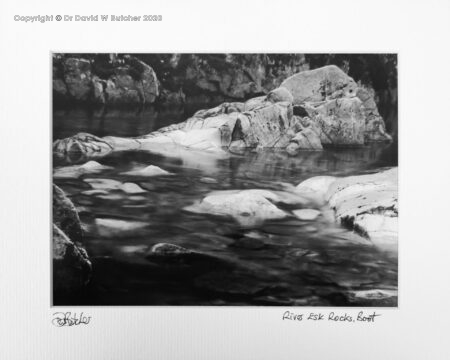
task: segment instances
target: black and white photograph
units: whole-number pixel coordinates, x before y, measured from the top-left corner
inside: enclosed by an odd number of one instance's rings
[[[449,182],[448,139],[450,131],[446,105],[450,103],[448,60],[450,56],[450,0],[320,0],[239,1],[209,2],[202,0],[55,1],[1,0],[0,5],[0,229],[0,360],[450,360],[448,320],[450,299]]]
[[[53,162],[52,277],[54,305],[116,305],[298,306],[393,307],[398,306],[398,168],[397,53],[348,54],[330,53],[52,53],[52,140]]]

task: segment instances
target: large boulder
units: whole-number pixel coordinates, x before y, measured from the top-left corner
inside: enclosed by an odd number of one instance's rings
[[[364,236],[368,237],[375,245],[383,249],[397,251],[398,233],[398,169],[394,168],[373,174],[354,176],[339,178],[324,176],[308,179],[297,186],[296,192],[305,196],[313,194],[324,199],[335,212],[336,219],[342,224],[355,230]]]
[[[351,97],[356,96],[357,85],[353,79],[335,65],[329,65],[317,69],[301,72],[290,77],[283,81],[281,86],[289,90],[293,97],[293,102],[295,105],[307,102],[319,102],[329,98],[346,97]]]
[[[343,98],[335,99],[313,104],[306,104],[304,107],[319,130],[319,136],[322,144],[337,145],[364,145],[365,123],[365,118],[362,103],[356,96],[349,98]]]
[[[151,67],[143,62],[131,57],[128,65],[118,67],[114,69],[115,74],[110,77],[106,82],[105,97],[108,104],[138,104],[153,103],[159,95],[158,80],[155,73]]]
[[[342,145],[359,145],[371,141],[388,141],[392,140],[385,130],[385,124],[377,109],[374,90],[359,85],[341,69],[333,65],[329,65],[317,69],[301,72],[290,77],[283,82],[280,87],[289,90],[293,97],[294,106],[301,105],[312,119],[316,121],[323,131],[321,138],[323,144]]]

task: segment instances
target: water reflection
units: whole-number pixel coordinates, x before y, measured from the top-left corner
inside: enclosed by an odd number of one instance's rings
[[[151,305],[175,304],[238,305],[355,305],[349,301],[349,291],[377,289],[397,289],[397,260],[372,248],[365,240],[322,217],[312,223],[290,218],[278,221],[269,221],[253,228],[243,228],[231,219],[205,214],[186,213],[182,209],[215,190],[250,189],[254,188],[284,190],[289,183],[293,186],[311,176],[327,174],[340,176],[358,174],[394,164],[391,160],[380,160],[380,154],[387,149],[383,146],[372,146],[360,149],[302,153],[295,157],[289,157],[279,152],[266,151],[206,160],[196,156],[183,157],[178,153],[168,157],[150,152],[136,151],[113,153],[99,160],[102,165],[110,167],[100,173],[82,176],[77,179],[61,179],[56,181],[71,197],[79,210],[87,235],[86,247],[93,260],[95,272],[90,290],[85,300],[86,304]],[[146,253],[151,246],[160,242],[167,242],[207,254],[221,261],[213,262],[164,264],[154,263],[146,259]],[[88,192],[92,178],[110,179],[117,183],[134,183],[146,192],[135,195],[126,193],[118,187],[108,190],[106,194]],[[174,175],[148,178],[131,176],[124,174],[149,165],[158,166]],[[257,246],[249,237],[258,237]],[[384,305],[396,305],[394,299]],[[205,176],[214,181],[203,181]]]
[[[358,291],[377,290],[396,292],[397,286],[397,258],[389,254],[380,252],[366,240],[332,222],[325,214],[313,221],[302,221],[293,217],[264,223],[250,228],[241,226],[231,218],[186,212],[182,210],[215,190],[260,189],[283,191],[312,176],[321,175],[343,176],[363,173],[397,165],[396,145],[376,144],[356,149],[326,149],[321,152],[303,152],[292,158],[279,151],[247,152],[240,154],[193,152],[179,147],[149,148],[144,151],[115,152],[96,160],[102,165],[101,171],[70,178],[55,179],[55,183],[63,188],[79,210],[86,236],[86,248],[93,262],[94,276],[82,303],[89,305],[221,305],[396,306],[396,296],[383,300],[363,300],[351,294]],[[125,112],[93,113],[89,118],[83,112],[55,113],[54,138],[67,137],[81,131],[96,135],[139,136],[173,122],[177,115],[153,111],[138,114]],[[166,264],[148,256],[149,248],[160,242],[175,244],[205,255],[195,260],[184,258]],[[128,172],[144,168],[150,165],[158,166],[172,174],[167,176],[146,177],[129,175]],[[133,183],[143,191],[130,194],[121,184]],[[115,185],[94,191],[91,185],[96,183]],[[63,159],[56,167],[68,165]]]

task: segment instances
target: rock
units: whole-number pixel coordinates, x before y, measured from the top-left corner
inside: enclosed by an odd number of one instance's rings
[[[220,105],[213,108],[204,110],[205,109],[199,110],[194,114],[192,118],[197,118],[206,119],[211,117],[215,117],[219,115],[225,114],[229,114],[237,112],[243,112],[244,110],[244,104],[239,102],[235,102],[229,103],[230,102],[225,102],[221,104]]]
[[[383,300],[388,298],[397,297],[398,295],[398,291],[396,290],[370,289],[372,290],[362,290],[354,291],[350,292],[350,297],[351,295],[352,300],[362,300],[360,299],[369,300]]]
[[[232,141],[243,140],[247,148],[254,148],[258,146],[271,148],[287,146],[280,141],[290,126],[290,120],[293,116],[292,111],[292,106],[286,102],[282,102],[273,104],[251,111],[243,113],[238,115],[232,137]]]
[[[293,213],[298,219],[306,221],[311,221],[317,219],[317,218],[321,213],[320,211],[313,209],[300,209],[298,210],[294,210],[292,211]]]
[[[165,127],[144,136],[129,139],[113,137],[99,138],[89,134],[81,133],[72,137],[54,141],[53,150],[58,157],[68,157],[78,153],[89,159],[104,156],[113,151],[137,149],[161,153],[185,153],[182,149],[221,153],[226,149],[237,151],[241,149],[287,148],[288,153],[294,155],[301,150],[320,150],[323,145],[351,146],[362,145],[366,141],[377,141],[390,139],[384,130],[384,124],[377,111],[372,94],[358,88],[355,82],[336,66],[327,66],[319,69],[301,72],[285,80],[281,86],[269,92],[267,96],[261,96],[248,100],[244,103],[234,102],[226,102],[211,109],[199,110],[190,118],[183,122]],[[297,116],[294,116],[294,103]],[[370,108],[365,109],[363,102]]]
[[[377,246],[388,251],[397,251],[398,233],[398,168],[393,168],[378,173],[340,178],[326,177],[315,177],[303,182],[297,187],[296,191],[302,194],[316,192],[317,195],[323,197],[334,211],[336,219],[345,226],[355,230],[370,239]]]
[[[288,55],[270,54],[174,54],[160,55],[157,59],[153,54],[148,56],[150,65],[154,67],[157,72],[164,87],[173,91],[183,89],[187,99],[193,102],[200,97],[208,102],[215,101],[226,101],[226,99],[236,99],[242,101],[260,94],[266,94],[271,90],[277,88],[285,78],[306,67],[305,55],[301,54]],[[164,68],[160,73],[157,69]],[[162,75],[169,72],[169,76]]]
[[[290,77],[283,81],[280,87],[286,88],[293,95],[293,102],[295,105],[307,102],[317,102],[322,101],[328,98],[345,97],[351,97],[356,96],[357,89],[357,85],[353,79],[335,65],[330,65],[316,69],[307,71],[303,71]]]
[[[374,99],[375,93],[366,87],[358,86],[355,81],[335,65],[331,65],[320,68],[298,73],[285,80],[280,87],[285,88],[293,95],[293,102],[296,114],[305,115],[303,110],[306,110],[308,114],[319,126],[321,133],[319,134],[322,144],[343,145],[359,145],[369,141],[392,141],[390,135],[386,133],[384,122],[379,113]]]
[[[261,190],[242,190],[240,191],[223,191],[215,192],[207,196],[200,202],[191,206],[186,207],[185,210],[192,212],[231,216],[242,225],[251,226],[262,222],[269,219],[280,219],[286,217],[288,214],[281,210],[271,202],[278,200],[277,195],[269,191]]]
[[[365,132],[365,118],[361,101],[357,97],[345,98],[329,100],[320,103],[304,105],[312,120],[317,126],[319,138],[322,144],[339,145],[363,145]]]
[[[105,190],[97,190],[93,189],[95,190],[87,190],[82,192],[83,195],[92,196],[104,195],[108,195],[108,192]]]
[[[295,155],[301,150],[323,150],[322,144],[318,134],[309,128],[305,128],[305,129],[299,132],[291,139],[289,145],[285,148],[289,155]]]
[[[144,222],[138,221],[123,220],[119,219],[109,218],[96,218],[95,222],[99,235],[103,237],[107,237],[124,236],[135,233],[137,231],[144,229],[148,224]]]
[[[92,82],[91,65],[89,61],[84,59],[69,58],[64,61],[63,67],[64,71],[63,78],[63,82],[66,86],[66,88],[60,95],[67,94],[73,99],[80,101],[88,101],[90,97]],[[59,90],[59,88],[54,88],[55,92]]]
[[[286,102],[293,103],[294,99],[291,93],[287,88],[283,87],[279,87],[269,92],[269,93],[266,98],[268,102],[269,101],[273,103],[282,102]]]
[[[52,210],[53,214],[53,223],[62,231],[74,242],[81,243],[83,239],[83,233],[79,216],[77,210],[72,202],[57,185],[53,185],[53,206]]]
[[[348,295],[349,302],[357,306],[380,306],[393,307],[397,306],[398,302],[398,290],[380,289],[372,289],[370,290],[364,290],[350,291]]]
[[[142,105],[148,103],[153,103],[159,95],[159,84],[156,74],[150,66],[132,56],[125,56],[122,62],[99,63],[99,59],[87,59],[71,57],[60,59],[54,57],[54,69],[59,67],[59,72],[54,70],[54,86],[53,90],[56,96],[54,100],[61,101],[72,101],[91,104],[124,105]],[[104,67],[109,67],[108,71],[104,71],[98,74],[95,72]]]
[[[227,267],[229,264],[217,257],[210,255],[209,254],[191,250],[174,244],[166,243],[157,243],[146,253],[146,259],[153,262],[171,264],[177,264],[190,265],[196,267],[204,268],[202,273],[212,266],[215,268],[219,266],[223,266]]]
[[[365,142],[378,141],[392,141],[392,137],[386,132],[385,125],[383,119],[380,115],[375,101],[375,94],[374,90],[367,87],[360,86],[357,91],[357,97],[362,101],[365,117]]]
[[[87,133],[79,133],[68,138],[57,140],[53,143],[53,152],[57,154],[75,153],[79,153],[94,156],[96,153],[100,155],[105,155],[113,150],[113,145],[103,139]]]
[[[244,104],[244,111],[252,111],[258,108],[266,106],[271,104],[272,103],[267,101],[267,96],[260,96],[247,100]]]
[[[378,214],[369,214],[365,214],[356,216],[353,221],[353,226],[356,231],[370,238],[371,241],[380,248],[387,249],[397,252],[398,238],[398,216],[389,216],[385,214],[382,215]]]
[[[75,245],[57,225],[53,224],[53,291],[54,299],[66,298],[79,293],[89,281],[92,268],[90,261],[85,250]]]
[[[198,180],[201,182],[207,184],[216,184],[219,182],[216,179],[208,177],[203,177]]]
[[[119,181],[111,179],[95,178],[87,178],[83,180],[88,183],[96,192],[90,191],[85,191],[84,194],[89,195],[96,194],[94,195],[101,194],[108,194],[108,191],[120,190],[128,194],[139,194],[146,193],[146,191],[136,184],[131,182],[123,183]]]
[[[127,182],[129,183],[125,183],[121,186],[121,190],[128,194],[140,194],[148,192],[137,185],[138,184]]]
[[[331,184],[335,182],[337,178],[330,176],[318,176],[306,180],[301,183],[295,188],[295,192],[302,195],[313,195],[317,197],[325,199],[325,195],[326,195]]]
[[[147,255],[147,256],[154,257],[178,257],[193,253],[192,251],[177,245],[172,244],[168,243],[158,243],[152,247]]]
[[[84,181],[90,185],[93,189],[98,190],[104,190],[108,191],[113,190],[121,190],[122,188],[122,183],[119,181],[111,179],[97,178],[85,178]]]
[[[53,178],[58,179],[77,178],[85,174],[94,174],[99,173],[106,170],[110,170],[113,168],[108,166],[104,166],[95,161],[89,161],[82,165],[76,165],[58,168],[54,169]]]

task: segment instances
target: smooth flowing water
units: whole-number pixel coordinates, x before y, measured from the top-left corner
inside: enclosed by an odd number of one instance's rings
[[[93,278],[83,298],[67,301],[73,304],[98,305],[264,305],[351,306],[355,305],[397,306],[396,297],[383,301],[353,298],[354,291],[375,290],[395,291],[397,287],[397,256],[376,249],[366,240],[337,224],[324,215],[313,221],[302,221],[293,217],[275,221],[268,221],[255,227],[242,227],[230,218],[186,212],[183,208],[201,199],[211,191],[237,189],[256,189],[283,190],[313,176],[322,175],[345,176],[377,171],[382,168],[397,165],[396,145],[373,145],[368,147],[349,149],[328,149],[321,152],[304,152],[293,158],[279,151],[249,152],[222,157],[201,153],[188,152],[165,156],[143,151],[133,151],[114,153],[96,161],[111,168],[96,174],[87,174],[75,179],[54,180],[70,197],[78,209],[85,231],[85,245],[93,264]],[[156,120],[141,114],[114,114],[103,120],[93,117],[89,119],[80,112],[56,114],[54,121],[54,139],[69,136],[81,131],[101,135],[134,136],[144,134],[168,123],[180,121],[173,113],[152,113]],[[153,245],[161,242],[174,244],[212,256],[194,260],[170,261],[154,261],[146,256]],[[138,184],[146,192],[128,193],[119,188],[92,193],[90,182],[96,178],[106,183],[111,180]],[[173,174],[147,178],[122,174],[153,164]],[[55,168],[66,165],[55,162]]]

